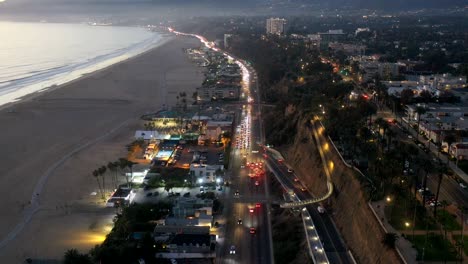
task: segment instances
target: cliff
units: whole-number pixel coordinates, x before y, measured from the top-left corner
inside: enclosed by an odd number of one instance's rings
[[[330,212],[346,243],[352,252],[355,258],[358,263],[399,263],[400,261],[394,250],[386,247],[382,242],[384,232],[378,222],[369,208],[357,174],[353,169],[346,167],[340,157],[331,144],[329,144],[331,153],[327,156],[335,163],[332,179],[335,189],[331,198],[325,203],[328,211]],[[327,190],[326,183],[326,177],[322,167],[321,160],[311,131],[311,127],[307,125],[308,121],[305,117],[297,121],[297,128],[294,143],[287,148],[283,153],[287,161],[295,170],[297,175],[310,191],[317,196],[325,194]]]

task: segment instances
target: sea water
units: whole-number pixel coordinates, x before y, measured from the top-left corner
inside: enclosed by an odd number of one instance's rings
[[[165,38],[161,35],[143,28],[133,27],[93,26],[85,24],[33,23],[9,22],[0,22],[0,106],[11,102],[18,101],[22,97],[32,93],[44,91],[50,87],[65,83],[97,70],[101,69],[139,54],[163,43]]]

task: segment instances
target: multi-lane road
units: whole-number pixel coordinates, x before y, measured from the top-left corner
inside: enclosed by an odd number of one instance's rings
[[[272,251],[271,230],[269,215],[269,197],[267,180],[264,175],[254,177],[250,177],[251,169],[244,163],[249,162],[264,162],[259,145],[263,143],[263,128],[261,122],[259,105],[255,104],[259,101],[256,78],[253,69],[246,68],[250,78],[244,79],[244,90],[251,103],[237,104],[238,110],[237,126],[233,138],[233,146],[230,165],[230,190],[223,199],[225,220],[223,236],[221,240],[216,263],[263,263],[267,264],[274,263]],[[231,248],[235,248],[235,254],[231,254]]]
[[[452,203],[456,204],[460,207],[464,207],[468,208],[468,191],[460,187],[457,181],[452,178],[448,177],[443,177],[441,185],[439,201],[445,200]],[[416,137],[415,131],[409,130],[411,134],[411,139],[409,138],[407,133],[403,131],[402,127],[398,125],[391,125],[389,129],[392,129],[396,134],[395,140],[402,141],[412,144],[417,145],[414,141]],[[419,149],[419,156],[427,159],[432,160],[436,163],[440,160],[445,163],[448,158],[440,153],[436,154],[438,150],[433,144],[431,147],[431,152],[427,153],[421,149]],[[438,183],[438,177],[437,173],[429,174],[427,186],[434,194],[436,192]],[[436,158],[438,154],[439,158]]]
[[[327,254],[330,263],[352,263],[349,256],[347,248],[331,218],[327,213],[319,213],[317,210],[317,205],[310,205],[306,207],[313,220],[326,254]],[[302,191],[302,184],[299,182],[295,182],[296,175],[292,172],[288,172],[288,168],[283,162],[279,161],[272,155],[268,155],[267,161],[276,176],[281,177],[281,181],[285,184],[287,188],[294,191],[300,200],[306,200],[314,198],[308,191]]]

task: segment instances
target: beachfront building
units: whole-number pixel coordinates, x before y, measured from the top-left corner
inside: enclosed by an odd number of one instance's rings
[[[218,85],[207,86],[201,87],[197,89],[199,95],[200,95],[201,99],[205,101],[216,100],[238,100],[240,96],[240,92],[241,86],[236,84],[237,85],[231,84],[233,85],[224,85],[216,84]]]
[[[278,35],[282,35],[285,33],[286,25],[286,20],[281,18],[270,18],[266,20],[266,32],[267,34]]]
[[[190,169],[189,173],[195,180],[196,178],[197,183],[201,185],[209,183],[217,183],[217,179],[223,180],[217,174],[218,171],[223,171],[225,166],[221,164],[217,165],[213,165],[201,164],[193,163],[190,165]]]

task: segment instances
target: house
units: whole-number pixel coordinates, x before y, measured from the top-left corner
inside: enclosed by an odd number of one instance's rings
[[[451,157],[453,157],[459,160],[467,159],[468,157],[468,143],[453,143],[450,147],[449,153]]]

